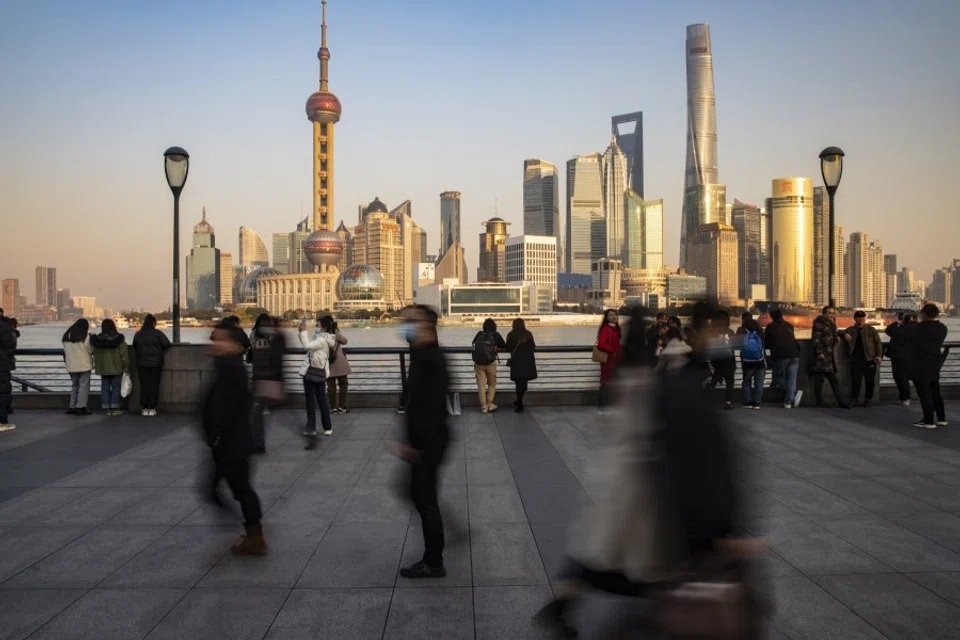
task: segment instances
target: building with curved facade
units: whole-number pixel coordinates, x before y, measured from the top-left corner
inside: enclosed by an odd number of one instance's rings
[[[479,234],[480,251],[477,282],[506,282],[506,243],[510,236],[507,227],[510,223],[499,217],[495,217],[483,223],[486,229],[484,233]]]
[[[814,259],[814,219],[813,184],[810,178],[783,178],[772,180],[772,196],[768,202],[770,207],[771,295],[774,300],[799,304],[815,304]]]
[[[239,266],[266,267],[270,267],[269,257],[265,243],[261,236],[249,227],[241,226],[239,229]]]
[[[567,162],[566,203],[567,220],[566,235],[566,273],[590,275],[592,263],[606,252],[606,243],[603,204],[602,156],[598,153],[573,157]]]
[[[440,210],[441,214],[440,225],[441,236],[440,255],[444,256],[452,246],[458,243],[462,245],[461,230],[461,193],[457,191],[446,191],[440,194],[441,204]]]
[[[387,304],[384,298],[385,285],[383,277],[378,270],[368,265],[357,264],[350,266],[342,272],[336,286],[337,301],[334,305],[335,310],[344,311],[387,309]]]

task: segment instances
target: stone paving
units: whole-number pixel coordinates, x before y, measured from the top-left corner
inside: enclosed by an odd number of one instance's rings
[[[395,498],[399,467],[382,444],[396,436],[402,418],[384,410],[357,411],[335,418],[335,433],[312,452],[302,450],[300,411],[276,412],[270,418],[267,456],[259,459],[255,474],[272,553],[264,558],[237,558],[225,553],[239,532],[238,518],[203,505],[195,488],[204,457],[190,416],[71,418],[49,412],[17,412],[18,430],[0,435],[0,639],[201,638],[429,638],[528,639],[541,637],[529,617],[549,598],[572,520],[602,487],[606,441],[602,419],[590,408],[535,408],[522,415],[502,410],[488,417],[472,411],[452,420],[456,439],[443,474],[442,505],[448,525],[447,578],[422,584],[396,577],[399,566],[417,559],[423,542],[412,506]],[[960,638],[960,425],[932,432],[909,427],[918,410],[884,405],[848,411],[784,410],[778,407],[728,413],[740,433],[745,463],[753,469],[755,506],[748,524],[768,544],[767,575],[775,603],[770,638]],[[595,611],[625,604],[594,601]]]

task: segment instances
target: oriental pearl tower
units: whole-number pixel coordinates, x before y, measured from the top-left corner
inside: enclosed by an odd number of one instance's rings
[[[336,266],[343,251],[343,241],[333,229],[334,201],[334,126],[340,119],[342,108],[338,97],[328,90],[328,66],[331,55],[327,45],[326,0],[322,0],[321,46],[317,54],[320,64],[320,80],[319,89],[309,97],[306,103],[306,114],[313,127],[313,214],[312,221],[313,233],[303,242],[303,250],[308,260],[322,272]]]

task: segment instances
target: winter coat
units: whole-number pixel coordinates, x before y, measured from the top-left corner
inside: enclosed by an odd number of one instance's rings
[[[348,344],[348,339],[337,330],[335,334],[335,343],[336,359],[329,365],[330,373],[330,377],[342,377],[352,375],[352,369],[348,359],[341,346]]]
[[[496,364],[499,360],[499,354],[507,350],[506,343],[501,335],[498,331],[491,331],[492,336],[497,349],[497,357],[491,364]],[[489,332],[479,331],[472,340],[471,346],[476,345],[479,339]]]
[[[409,446],[421,452],[419,463],[434,466],[440,465],[443,460],[449,439],[446,399],[450,380],[445,358],[436,342],[428,346],[412,348],[410,354],[410,367],[406,385],[408,396],[406,407],[406,435]]]
[[[852,326],[845,329],[845,334],[851,338],[848,342],[845,340],[848,353],[852,356],[854,352],[858,335],[860,335],[862,340],[865,356],[868,362],[883,356],[883,345],[878,332],[873,326],[865,325],[862,327]]]
[[[601,364],[601,373],[600,380],[601,384],[606,384],[611,378],[620,358],[622,352],[621,339],[621,332],[619,326],[614,327],[605,322],[599,332],[596,348],[608,354],[608,358],[606,362]]]
[[[322,332],[315,337],[306,331],[301,331],[299,337],[302,347],[307,350],[307,363],[309,367],[320,369],[324,371],[327,378],[330,378],[329,359],[330,350],[336,345],[336,340],[333,334]]]
[[[93,349],[90,343],[89,335],[81,342],[74,343],[67,341],[63,343],[65,365],[68,373],[80,373],[92,371],[93,366],[92,357]]]
[[[17,341],[15,333],[6,320],[0,318],[0,405],[9,407],[12,403],[12,373],[10,359],[16,348]]]
[[[164,352],[172,346],[165,334],[156,328],[138,330],[133,339],[133,346],[136,356],[136,363],[138,368],[163,368]]]
[[[215,461],[222,462],[242,460],[248,457],[253,449],[252,433],[250,427],[249,417],[251,402],[246,370],[241,357],[218,357],[214,359],[215,378],[205,397],[202,412],[202,424],[204,440],[211,449]]]
[[[533,335],[528,330],[526,340],[521,341],[519,335],[512,331],[507,336],[505,350],[509,353],[510,377],[512,381],[529,381],[538,378],[535,356],[536,346]]]
[[[947,327],[939,321],[923,321],[918,323],[910,323],[902,329],[901,336],[906,343],[909,350],[910,373],[913,379],[928,380],[938,377],[943,363],[941,350],[948,333]]]
[[[799,344],[795,337],[795,331],[792,324],[782,319],[768,324],[765,331],[765,348],[770,351],[771,360],[785,360],[795,358],[799,358],[801,354]]]
[[[766,364],[765,358],[758,361],[743,361],[743,347],[745,346],[747,334],[751,331],[757,334],[760,337],[762,344],[765,340],[765,331],[756,320],[752,319],[737,329],[735,342],[740,349],[741,365],[742,369],[747,370],[761,368],[765,368]],[[764,344],[764,350],[766,349]]]
[[[128,348],[124,335],[117,333],[90,335],[90,343],[93,348],[94,361],[96,373],[101,376],[115,376],[130,372],[130,366]]]
[[[886,352],[886,356],[895,361],[906,361],[909,357],[909,347],[902,337],[901,332],[907,323],[895,322],[886,327],[885,332],[890,338],[887,344]]]
[[[815,373],[821,373],[836,372],[835,356],[834,351],[838,339],[836,324],[821,314],[814,321],[811,336],[812,353],[810,368]]]
[[[263,327],[255,330],[251,335],[250,361],[252,362],[252,379],[257,380],[266,380],[279,381],[283,379],[283,360],[285,348],[285,340],[281,333],[270,327]]]

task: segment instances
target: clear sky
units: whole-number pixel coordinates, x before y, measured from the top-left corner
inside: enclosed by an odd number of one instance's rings
[[[357,206],[378,196],[390,206],[411,198],[415,218],[428,230],[430,253],[437,252],[440,191],[463,191],[463,237],[474,278],[481,221],[492,216],[495,198],[516,235],[522,231],[522,162],[532,156],[563,166],[571,156],[605,149],[612,115],[643,110],[645,122],[646,196],[665,199],[667,260],[677,263],[686,130],[684,44],[686,24],[708,22],[712,31],[718,120],[720,177],[729,197],[762,204],[774,177],[819,176],[818,152],[836,144],[848,154],[837,200],[838,223],[876,238],[923,279],[959,255],[955,155],[960,146],[960,77],[954,44],[960,24],[960,2],[945,0],[784,1],[540,0],[330,0],[328,8],[332,88],[344,106],[337,129],[336,218],[356,224]],[[270,243],[270,233],[290,230],[311,206],[311,127],[304,114],[305,99],[317,89],[320,1],[174,0],[159,2],[47,0],[9,0],[0,6],[0,195],[0,277],[17,277],[32,304],[34,266],[57,266],[59,285],[117,308],[167,306],[170,292],[172,200],[162,172],[162,151],[177,144],[191,152],[191,172],[181,201],[181,246],[185,255],[203,204],[217,232],[217,246],[236,255],[239,225],[253,227]]]

